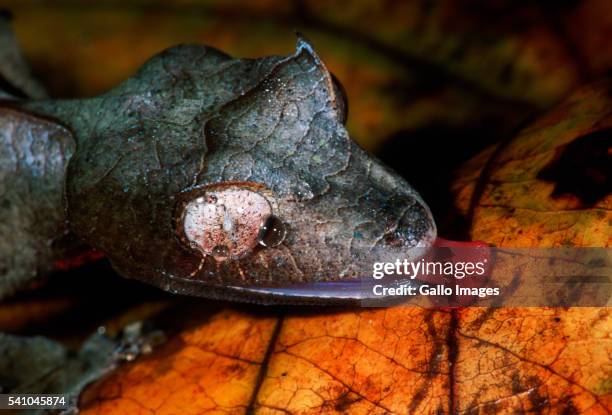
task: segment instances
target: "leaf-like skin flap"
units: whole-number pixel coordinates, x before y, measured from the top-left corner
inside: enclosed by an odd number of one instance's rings
[[[339,86],[308,43],[299,38],[296,53],[287,57],[266,57],[259,59],[235,59],[206,46],[178,46],[151,59],[136,75],[105,95],[87,100],[34,104],[36,109],[60,118],[74,129],[79,149],[69,164],[67,182],[68,218],[71,230],[91,246],[104,252],[122,275],[145,281],[171,291],[208,297],[239,298],[244,300],[301,302],[299,298],[289,298],[281,289],[287,285],[344,280],[358,281],[361,272],[371,269],[371,262],[400,257],[415,258],[434,242],[436,229],[428,207],[405,181],[367,154],[350,139],[344,126],[346,105]],[[263,197],[285,228],[282,243],[272,247],[253,243],[257,235],[247,229],[236,229],[237,220],[226,212],[240,210],[241,200],[259,200]],[[249,246],[214,246],[210,226],[185,233],[185,216],[208,223],[225,215],[219,226]],[[212,192],[233,191],[232,206],[195,206],[196,214],[185,210]],[[334,302],[340,296],[333,289],[326,292],[323,300],[314,288],[306,301]],[[214,251],[241,252],[240,257],[220,258],[209,254]],[[255,216],[243,219],[250,223],[262,219]],[[265,287],[275,287],[273,295]],[[198,234],[198,241],[188,239]]]

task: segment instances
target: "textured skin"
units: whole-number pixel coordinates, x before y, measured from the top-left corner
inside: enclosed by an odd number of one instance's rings
[[[268,302],[336,301],[339,293],[318,283],[352,279],[369,271],[372,261],[392,260],[398,256],[414,258],[435,240],[435,226],[428,208],[408,184],[358,147],[349,137],[342,123],[346,118],[346,104],[338,86],[308,43],[300,40],[294,56],[236,60],[205,46],[178,46],[153,58],[133,77],[101,97],[76,101],[35,101],[22,103],[24,108],[59,119],[73,130],[78,149],[68,166],[66,185],[68,223],[72,231],[83,241],[106,254],[120,274],[151,283],[171,291],[194,295]],[[181,215],[176,208],[185,197],[199,197],[209,186],[227,184],[258,191],[266,197],[288,229],[285,241],[275,248],[256,247],[248,256],[220,262],[189,249],[177,236]],[[283,288],[295,283],[312,285],[306,300],[302,294],[287,299]]]
[[[33,280],[39,275],[49,272],[54,255],[54,240],[63,234],[66,229],[62,200],[65,167],[75,148],[75,144],[69,131],[57,123],[5,107],[0,109],[0,292],[0,298],[11,294],[21,286]]]

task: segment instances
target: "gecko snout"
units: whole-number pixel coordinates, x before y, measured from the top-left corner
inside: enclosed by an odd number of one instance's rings
[[[436,237],[436,229],[435,224],[428,209],[418,201],[414,202],[402,210],[397,221],[384,235],[382,241],[387,247],[400,249],[404,248],[423,247],[427,247],[432,245]]]

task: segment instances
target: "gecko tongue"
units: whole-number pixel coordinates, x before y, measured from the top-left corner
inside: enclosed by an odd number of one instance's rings
[[[486,248],[490,246],[486,243],[481,241],[458,241],[447,239],[441,237],[437,237],[434,243],[434,247],[459,248]]]
[[[462,288],[478,288],[486,286],[492,269],[492,265],[490,245],[482,241],[458,241],[437,237],[433,245],[432,249],[427,256],[426,261],[449,263],[484,264],[484,270],[483,277],[475,278],[468,277],[457,279],[452,283]],[[458,306],[466,306],[471,304],[478,298],[471,295],[460,295],[452,297],[452,303]],[[426,283],[441,284],[446,283],[443,275],[420,275],[416,278],[422,282]]]

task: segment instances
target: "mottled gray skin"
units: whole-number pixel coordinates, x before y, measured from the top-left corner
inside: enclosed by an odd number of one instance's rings
[[[65,167],[75,148],[74,139],[69,131],[56,122],[5,107],[0,109],[0,298],[7,296],[34,279],[39,275],[50,271],[54,254],[53,241],[66,230],[64,213],[62,209],[62,197]],[[20,97],[42,98],[46,96],[45,91],[32,76],[11,29],[8,17],[0,12],[0,99],[10,103]]]
[[[58,123],[37,117],[9,108],[1,108],[0,113],[0,298],[14,292],[28,282],[52,270],[52,263],[56,256],[54,242],[67,231],[62,203],[65,168],[75,149],[75,144],[69,131]]]
[[[308,302],[337,303],[359,299],[357,276],[369,276],[372,262],[419,257],[435,240],[435,226],[427,206],[406,182],[356,145],[349,137],[344,126],[346,106],[340,89],[308,43],[299,39],[296,53],[288,57],[267,57],[259,59],[234,59],[208,46],[178,46],[161,53],[146,63],[136,75],[102,96],[84,100],[21,102],[22,109],[58,120],[72,132],[77,147],[67,166],[65,211],[69,229],[85,243],[104,252],[121,275],[144,281],[176,293],[246,301],[298,303]],[[230,182],[239,187],[261,187],[288,229],[284,242],[276,247],[259,246],[242,258],[221,262],[193,251],[176,235],[180,225],[179,200],[203,194],[207,186]]]

